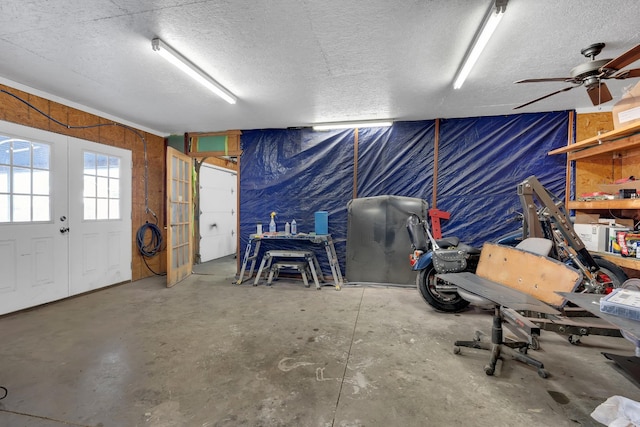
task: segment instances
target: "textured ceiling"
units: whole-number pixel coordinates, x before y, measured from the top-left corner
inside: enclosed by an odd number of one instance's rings
[[[603,42],[607,45],[598,59],[615,57],[640,42],[640,0],[509,0],[505,17],[461,90],[452,90],[452,79],[491,1],[487,0],[321,0],[1,0],[0,5],[0,81],[67,104],[102,114],[162,135],[192,131],[299,127],[321,122],[380,119],[411,120],[513,114],[515,106],[564,87],[567,83],[512,84],[518,79],[567,76],[571,68],[586,60],[579,51],[592,43]],[[236,105],[228,104],[174,69],[151,49],[151,39],[158,36],[231,90],[240,99]],[[527,107],[517,112],[594,109],[582,86]],[[615,100],[601,106],[607,112],[626,88],[640,79],[607,82]]]

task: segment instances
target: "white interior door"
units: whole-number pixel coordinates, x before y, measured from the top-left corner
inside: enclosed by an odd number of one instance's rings
[[[0,121],[0,273],[0,315],[53,301],[86,291],[131,279],[131,152],[28,127]],[[85,161],[88,152],[94,159],[93,173],[89,172]],[[87,193],[87,182],[94,182],[93,192]]]
[[[226,169],[220,168],[204,163],[201,166],[199,179],[200,187],[200,257],[202,262],[208,261],[236,253],[237,217],[237,172]]]
[[[67,137],[0,121],[0,315],[62,298],[68,296],[68,239],[66,233],[68,211],[67,196]]]
[[[75,214],[69,218],[70,260],[70,294],[74,295],[132,279],[131,262],[132,258],[131,249],[131,151],[75,138],[70,138],[69,145],[69,192]]]

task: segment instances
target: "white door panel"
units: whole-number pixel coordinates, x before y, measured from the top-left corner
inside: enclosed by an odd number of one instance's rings
[[[131,280],[131,151],[70,137],[69,193],[76,195],[75,199],[80,201],[79,214],[71,216],[69,222],[69,235],[71,247],[70,286],[70,294],[73,295],[125,281]],[[118,183],[117,198],[119,205],[119,212],[116,219],[85,219],[83,202],[84,182],[84,163],[85,153],[118,159],[119,164],[117,180],[111,180]]]
[[[206,164],[202,164],[199,177],[200,183],[200,257],[202,262],[208,261],[236,253],[237,203],[237,172],[214,167]]]
[[[66,297],[68,293],[68,236],[60,230],[67,225],[68,208],[67,197],[67,139],[63,136],[11,123],[0,121],[0,135],[41,143],[48,143],[50,156],[49,183],[50,208],[49,221],[43,222],[24,222],[0,223],[0,314],[4,314]]]
[[[48,221],[24,222],[0,222],[0,315],[64,298],[71,295],[131,279],[131,151],[98,144],[11,123],[0,121],[0,134],[49,146],[50,156],[49,181],[49,206]],[[120,181],[121,219],[117,221],[83,221],[83,164],[81,156],[84,148],[124,158]],[[5,189],[0,185],[0,218],[8,209]],[[42,217],[43,213],[33,207],[34,216]],[[0,183],[8,177],[0,171]],[[35,189],[36,173],[34,168],[33,179]],[[32,149],[34,159],[37,152]]]

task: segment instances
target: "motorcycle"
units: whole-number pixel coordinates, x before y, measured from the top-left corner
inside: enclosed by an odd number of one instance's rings
[[[522,229],[497,240],[499,244],[515,246],[527,237],[535,237],[547,239],[553,242],[548,257],[556,259],[581,271],[583,279],[577,291],[582,292],[605,294],[622,285],[628,278],[625,272],[617,265],[599,256],[590,254],[574,230],[570,219],[564,210],[562,201],[546,189],[535,176],[531,176],[518,185],[517,190],[523,210],[521,218]],[[459,295],[456,286],[438,278],[436,274],[467,271],[475,273],[481,250],[461,242],[457,237],[438,239],[433,238],[426,220],[415,214],[410,214],[406,224],[413,251],[409,257],[412,270],[417,271],[416,283],[422,297],[427,303],[439,311],[448,312],[457,312],[466,308],[470,303]]]
[[[410,255],[410,264],[413,270],[418,272],[416,279],[417,286],[424,300],[438,311],[449,312],[459,312],[468,306],[469,302],[461,297],[457,292],[457,287],[437,278],[435,274],[442,273],[459,272],[464,271],[475,272],[480,256],[481,250],[461,242],[458,237],[449,237],[436,240],[430,232],[427,222],[415,213],[411,213],[406,224],[413,251]]]

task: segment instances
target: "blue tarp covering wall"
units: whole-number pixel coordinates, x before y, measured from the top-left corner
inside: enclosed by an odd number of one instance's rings
[[[243,152],[240,165],[240,225],[241,251],[246,247],[249,235],[256,232],[256,223],[262,223],[263,231],[267,232],[271,212],[276,212],[277,231],[284,231],[285,223],[296,219],[298,232],[314,232],[314,212],[319,211],[329,211],[329,231],[332,235],[343,272],[347,223],[347,204],[353,195],[354,157],[354,129],[337,132],[314,132],[308,129],[289,130],[265,130],[243,131],[241,142]],[[307,244],[303,249],[315,249],[325,276],[329,276],[331,271],[322,247]],[[288,245],[278,244],[278,249],[302,249],[293,242]],[[261,248],[261,253],[270,248],[271,242],[265,240]]]
[[[356,130],[317,132],[307,129],[243,131],[240,177],[240,235],[242,252],[259,222],[267,232],[270,212],[275,211],[279,231],[284,231],[284,223],[295,218],[300,232],[314,231],[314,211],[329,211],[329,230],[333,237],[342,271],[346,271],[347,202],[354,197],[354,169],[358,170],[356,190],[358,197],[393,195],[424,198],[431,206],[433,193],[435,120],[409,122],[396,122],[391,128],[364,128],[357,131],[357,164],[355,158]],[[442,223],[443,235],[456,235],[463,241],[478,246],[517,228],[519,223],[505,221],[514,216],[508,211],[521,211],[515,185],[531,175],[536,175],[549,190],[560,197],[564,198],[566,156],[548,156],[547,151],[567,145],[569,118],[568,111],[535,114],[440,120],[438,159],[437,208],[451,213],[451,219]],[[316,248],[325,275],[331,274],[322,248]],[[262,247],[268,249],[268,241]]]
[[[451,213],[451,219],[443,223],[443,234],[457,235],[465,242],[480,247],[485,241],[492,241],[517,228],[521,224],[511,221],[515,215],[509,212],[522,212],[516,190],[517,184],[534,174],[548,190],[563,200],[565,189],[566,155],[547,156],[548,151],[567,145],[569,120],[567,112],[546,113],[447,120],[441,120],[440,130],[437,208]]]

